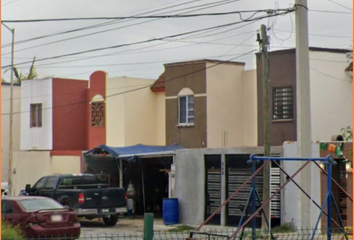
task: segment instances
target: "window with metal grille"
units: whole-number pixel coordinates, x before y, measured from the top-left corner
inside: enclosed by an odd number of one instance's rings
[[[42,105],[41,103],[38,103],[34,104],[30,104],[30,127],[42,127]]]
[[[104,102],[92,102],[91,104],[92,114],[91,125],[95,127],[103,127],[104,125]]]
[[[273,88],[273,120],[282,120],[293,119],[293,91],[292,87],[283,87],[281,88]]]

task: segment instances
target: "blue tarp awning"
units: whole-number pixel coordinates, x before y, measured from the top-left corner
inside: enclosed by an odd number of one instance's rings
[[[176,150],[185,148],[178,144],[174,144],[167,146],[153,146],[138,144],[133,146],[121,147],[112,147],[105,145],[101,145],[85,153],[84,155],[89,155],[110,154],[112,157],[127,160],[135,160],[139,157],[164,156],[169,156],[174,155]]]

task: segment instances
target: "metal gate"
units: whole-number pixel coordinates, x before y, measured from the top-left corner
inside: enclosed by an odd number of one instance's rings
[[[249,159],[249,154],[245,155],[225,155],[226,165],[226,170],[227,192],[226,190],[227,196],[225,197],[229,198],[235,191],[239,189],[242,184],[250,178],[252,174],[251,169],[247,162]],[[240,192],[237,197],[231,200],[227,207],[227,225],[232,226],[237,226],[240,220],[244,210],[245,206],[247,206],[247,201],[250,195],[251,189],[251,184],[247,184]],[[261,173],[256,176],[256,183],[257,189],[261,199],[262,199],[262,177]],[[261,219],[257,217],[257,227],[259,227],[261,223]],[[251,211],[251,207],[248,210],[248,216],[252,215]],[[257,201],[256,208],[260,207],[260,205]]]
[[[206,201],[205,220],[221,205],[221,155],[205,155],[206,177]],[[211,220],[210,224],[215,224],[220,225],[220,213]]]
[[[281,200],[281,196],[282,195],[278,194],[271,200],[271,211],[272,225],[276,225],[280,224],[281,204],[280,206]],[[272,167],[271,170],[271,195],[273,194],[280,188],[281,184],[281,178],[280,169],[277,167]]]

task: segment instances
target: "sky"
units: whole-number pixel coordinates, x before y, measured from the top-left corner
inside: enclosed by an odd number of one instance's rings
[[[15,64],[23,73],[28,73],[30,62],[35,56],[38,78],[53,77],[88,79],[94,71],[105,70],[111,78],[124,76],[147,79],[157,79],[164,70],[164,64],[175,62],[203,59],[232,60],[246,63],[246,69],[255,69],[255,53],[260,49],[255,39],[261,24],[267,25],[270,38],[269,51],[272,51],[295,47],[295,13],[289,13],[285,15],[246,22],[240,19],[255,18],[265,16],[263,11],[252,16],[256,10],[272,9],[274,10],[291,8],[296,0],[138,0],[133,1],[123,0],[1,0],[1,20],[18,20],[60,18],[117,17],[212,13],[236,11],[252,11],[248,13],[216,16],[202,16],[191,18],[157,19],[96,20],[74,21],[58,21],[27,23],[5,23],[11,28],[15,28],[15,51],[14,58]],[[353,0],[308,0],[309,46],[314,47],[352,49],[353,21]],[[2,78],[9,79],[9,71],[3,67],[11,64],[11,32],[1,25],[1,54]],[[87,53],[53,59],[50,58],[85,51],[91,51]],[[204,31],[199,30],[232,23],[236,24]],[[193,31],[197,32],[170,38],[165,37]],[[110,47],[117,47],[99,51],[90,50]],[[150,42],[134,44],[149,40]]]

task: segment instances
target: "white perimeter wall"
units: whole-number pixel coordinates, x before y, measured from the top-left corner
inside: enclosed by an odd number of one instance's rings
[[[281,215],[282,223],[287,223],[292,222],[296,227],[301,228],[302,214],[302,196],[303,194],[299,188],[292,182],[289,182],[286,186],[282,192],[282,200],[281,198],[282,206],[282,210]],[[308,181],[312,183],[312,191],[307,193],[312,197],[312,199],[320,205],[321,205],[321,190],[320,171],[315,164],[311,163],[311,164],[305,168],[311,168],[311,176],[303,175],[305,169],[297,175],[294,179],[302,188],[302,179],[308,179]],[[285,142],[283,146],[284,146],[284,157],[294,158],[298,157],[298,150],[296,142]],[[284,170],[291,176],[299,169],[304,162],[294,161],[283,161]],[[311,218],[312,229],[314,229],[317,220],[320,212],[317,207],[313,204],[311,204],[311,213],[307,215]],[[312,158],[320,158],[320,148],[319,143],[312,143]],[[306,203],[310,202],[310,200],[306,200]]]

